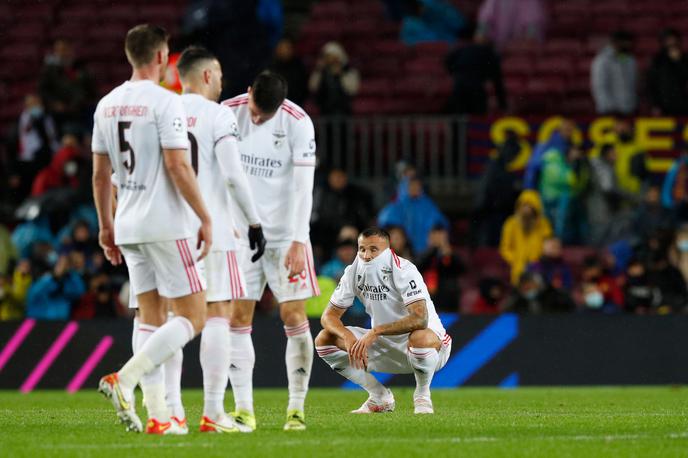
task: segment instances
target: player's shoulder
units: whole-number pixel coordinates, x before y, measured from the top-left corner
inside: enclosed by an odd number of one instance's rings
[[[223,101],[221,105],[229,108],[233,110],[237,110],[248,105],[248,92],[243,94],[239,95]]]
[[[416,266],[409,260],[397,255],[394,251],[390,249],[391,253],[391,266],[398,269],[402,271],[412,271],[417,270]]]
[[[288,99],[285,99],[282,104],[280,108],[281,113],[285,115],[287,120],[294,122],[299,122],[306,119],[310,120],[310,118],[303,108]]]

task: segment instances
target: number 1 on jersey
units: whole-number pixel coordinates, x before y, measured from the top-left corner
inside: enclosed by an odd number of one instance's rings
[[[118,124],[118,133],[120,148],[120,153],[129,153],[129,159],[122,162],[125,168],[130,175],[132,174],[135,166],[135,154],[129,142],[126,140],[125,131],[131,127],[131,121],[119,121]]]

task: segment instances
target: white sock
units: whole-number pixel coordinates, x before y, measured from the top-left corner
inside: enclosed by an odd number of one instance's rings
[[[430,385],[439,361],[439,354],[437,350],[433,348],[421,348],[409,347],[407,354],[408,360],[414,371],[416,382],[416,389],[414,393],[414,398],[419,396],[430,397]]]
[[[165,400],[171,415],[176,417],[181,420],[186,417],[184,408],[182,403],[181,390],[181,379],[183,363],[183,351],[180,347],[163,365],[163,369],[165,385]]]
[[[311,373],[313,360],[313,352],[314,348],[313,341],[310,331],[309,322],[305,322],[297,326],[290,327],[284,326],[285,333],[287,337],[287,342],[285,354],[285,358],[288,380],[289,401],[288,406],[288,410],[296,410],[303,411]]]
[[[139,382],[150,418],[154,418],[163,422],[168,421],[169,415],[165,402],[165,393],[163,375],[161,366],[157,366],[143,374]],[[147,342],[155,333],[160,328],[139,322],[137,333],[135,354],[139,353]]]
[[[181,348],[193,338],[195,334],[192,323],[184,317],[175,317],[160,328],[146,340],[142,346],[137,342],[141,335],[136,339],[139,350],[118,372],[118,377],[122,387],[129,395],[141,379],[144,374],[159,366],[173,355],[177,350]]]
[[[365,389],[373,399],[380,400],[388,395],[387,389],[371,374],[362,369],[355,368],[350,365],[348,353],[335,346],[317,346],[316,350],[318,354],[332,369],[351,381]]]
[[[182,403],[181,390],[181,380],[184,354],[181,347],[166,361],[162,364],[165,384],[165,400],[168,408],[171,415],[181,420],[186,419],[185,410]],[[168,322],[176,316],[170,312],[168,314]]]
[[[230,338],[229,323],[227,319],[219,317],[214,317],[207,320],[201,335],[200,352],[200,361],[203,373],[204,405],[203,415],[215,420],[219,419],[224,413],[224,396],[228,380],[230,361]]]
[[[229,376],[232,386],[236,410],[245,410],[253,413],[252,379],[255,362],[255,353],[251,337],[252,327],[248,326],[239,328],[235,327],[230,327],[230,353]]]

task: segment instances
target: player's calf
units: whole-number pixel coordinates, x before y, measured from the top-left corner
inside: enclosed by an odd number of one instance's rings
[[[438,350],[441,344],[439,339],[435,333],[428,329],[413,331],[409,337],[409,345],[407,351],[407,355],[409,363],[413,370],[416,381],[416,389],[414,393],[414,413],[419,414],[429,414],[433,413],[433,408],[431,400],[430,385],[435,372],[439,366],[440,358]]]

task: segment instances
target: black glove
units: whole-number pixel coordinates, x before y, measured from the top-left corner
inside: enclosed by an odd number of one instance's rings
[[[251,250],[256,250],[256,253],[252,256],[251,261],[256,262],[264,253],[266,244],[261,225],[255,226],[249,226],[248,236]]]

